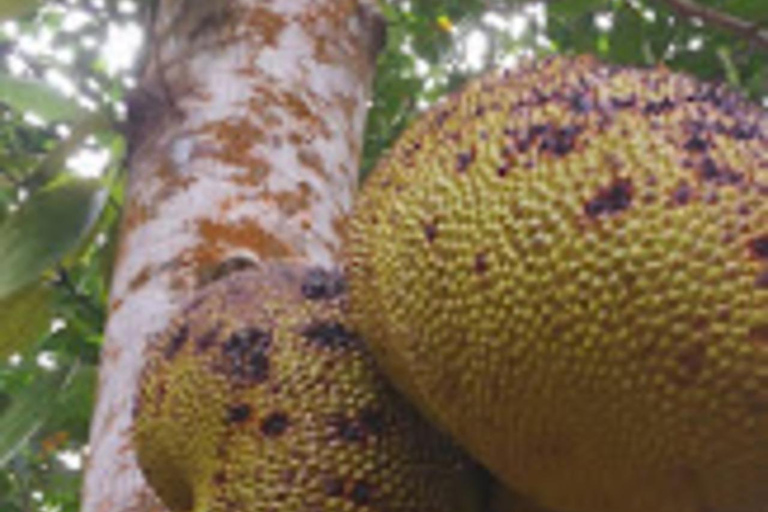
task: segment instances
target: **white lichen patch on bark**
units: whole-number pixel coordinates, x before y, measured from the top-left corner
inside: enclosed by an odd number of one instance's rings
[[[92,426],[90,462],[86,477],[82,511],[91,512],[147,511],[152,509],[130,444],[131,410],[146,343],[166,326],[171,315],[200,283],[200,273],[234,255],[246,254],[255,261],[286,257],[326,265],[336,260],[340,246],[338,227],[351,205],[373,64],[370,35],[361,16],[366,14],[356,0],[285,0],[281,1],[239,0],[226,9],[192,9],[180,19],[179,1],[161,1],[159,39],[143,81],[147,97],[134,106],[141,120],[133,126],[130,183],[114,277],[96,410]]]

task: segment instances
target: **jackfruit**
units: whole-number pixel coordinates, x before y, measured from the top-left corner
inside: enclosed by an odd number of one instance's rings
[[[446,437],[436,433],[378,374],[362,341],[344,325],[345,285],[338,272],[316,269],[306,271],[285,264],[234,272],[204,287],[150,347],[135,408],[134,438],[139,464],[149,484],[172,512],[342,511],[443,512],[480,512],[483,484],[477,469]]]
[[[554,57],[484,76],[426,112],[407,130],[367,180],[350,223],[346,261],[352,326],[366,339],[387,373],[416,404],[510,487],[559,512],[768,512],[768,136],[766,112],[724,89],[663,68],[641,69],[606,66],[590,57]]]

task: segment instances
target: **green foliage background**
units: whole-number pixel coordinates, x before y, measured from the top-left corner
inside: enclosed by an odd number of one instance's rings
[[[135,68],[113,73],[99,50],[112,27],[140,23],[152,0],[0,0],[0,141],[0,512],[43,510],[74,512],[79,508],[80,470],[63,462],[62,454],[79,454],[87,444],[117,222],[122,204],[125,142],[116,127],[122,121],[125,94],[133,82]],[[519,0],[393,0],[380,4],[389,22],[388,43],[380,57],[361,170],[363,176],[417,112],[471,77],[514,56],[550,53],[593,53],[612,63],[639,65],[662,64],[706,79],[728,83],[761,104],[768,105],[768,52],[746,37],[675,14],[664,0],[551,0],[544,10],[538,3]],[[699,4],[762,26],[768,25],[768,3],[764,0],[699,0]],[[105,151],[110,160],[100,179],[83,180],[70,170],[66,158],[82,148]],[[43,37],[70,54],[70,59],[30,50],[24,39]],[[50,84],[52,71],[68,77],[76,89],[79,103]],[[516,15],[531,21],[525,28],[514,33],[494,21]],[[472,38],[487,40],[487,51],[468,64],[466,56]],[[75,9],[89,20],[75,29],[65,27],[64,20]],[[13,72],[13,59],[25,62],[24,73]]]

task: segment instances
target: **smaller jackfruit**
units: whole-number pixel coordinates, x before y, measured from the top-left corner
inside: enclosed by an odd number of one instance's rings
[[[670,71],[609,67],[589,58],[553,58],[482,78],[427,112],[408,129],[366,182],[352,218],[347,260],[352,325],[365,337],[395,383],[508,485],[554,510],[570,512],[768,512],[768,127],[766,112],[719,88]]]
[[[269,266],[264,269],[235,272],[208,285],[183,309],[167,331],[151,346],[135,411],[134,439],[140,467],[160,498],[174,512],[212,512],[303,511],[480,512],[481,486],[475,469],[443,435],[435,433],[378,375],[362,341],[345,327],[344,283],[337,273],[314,269],[307,272],[288,266]]]

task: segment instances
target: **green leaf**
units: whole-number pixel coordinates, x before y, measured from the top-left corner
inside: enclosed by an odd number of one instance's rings
[[[31,112],[48,122],[60,122],[76,120],[87,115],[88,111],[79,106],[73,99],[68,98],[51,86],[41,81],[19,78],[2,74],[0,78],[0,102],[4,103],[21,112]]]
[[[67,158],[82,145],[87,138],[92,135],[97,136],[112,127],[112,120],[102,112],[94,112],[81,117],[72,127],[70,135],[48,151],[43,159],[36,167],[29,178],[25,180],[24,184],[32,188],[36,188],[52,179],[65,168]]]
[[[556,0],[548,3],[547,7],[550,15],[563,18],[570,18],[579,17],[604,7],[608,4],[608,0]]]
[[[38,337],[48,330],[52,316],[50,305],[52,290],[46,283],[37,282],[20,290],[8,297],[0,300],[0,360],[3,360],[14,353],[22,351],[26,347],[34,343]]]
[[[104,192],[98,180],[80,180],[70,179],[61,184],[45,188],[34,195],[13,214],[9,215],[0,227],[0,280],[0,298],[7,296],[39,279],[40,275],[57,262],[75,247],[97,218],[104,202]]]
[[[44,423],[53,410],[52,406],[59,395],[59,391],[66,380],[70,372],[66,371],[44,373],[30,385],[14,395],[12,404],[0,417],[0,467],[5,466],[31,436],[35,434]]]
[[[0,0],[0,21],[3,21],[14,18],[19,17],[34,11],[42,2],[39,0]]]

